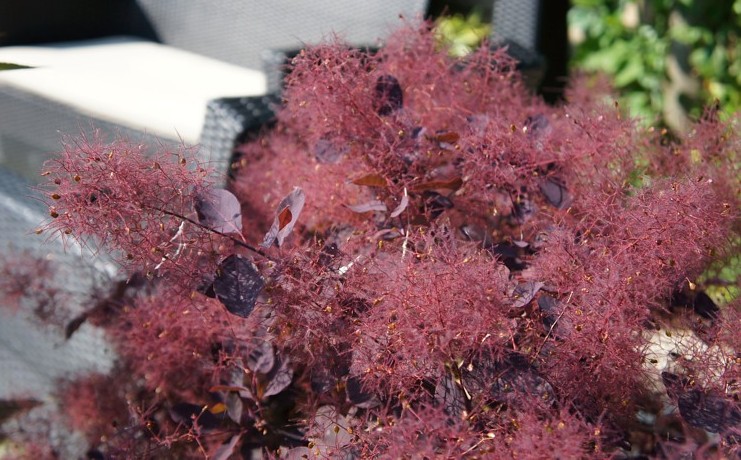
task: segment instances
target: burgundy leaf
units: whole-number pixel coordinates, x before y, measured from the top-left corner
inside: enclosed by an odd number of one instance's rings
[[[264,280],[253,263],[239,255],[234,254],[228,257],[221,262],[217,270],[217,274],[214,280],[213,288],[218,300],[222,302],[230,313],[247,318],[254,307],[259,294],[264,286]]]
[[[559,179],[553,178],[549,178],[539,184],[539,186],[541,191],[550,204],[559,209],[563,209],[568,207],[572,203],[573,199],[567,190],[565,185]]]
[[[387,207],[383,202],[376,200],[372,200],[365,203],[354,205],[348,205],[347,207],[352,211],[358,213],[363,213],[372,211],[387,212]]]
[[[531,281],[529,282],[521,283],[516,286],[513,293],[513,307],[518,308],[526,306],[544,285],[544,283]]]
[[[552,333],[555,338],[563,338],[568,337],[573,329],[573,322],[567,317],[562,315],[564,307],[557,299],[549,295],[541,295],[538,299],[537,304],[543,316],[542,320],[545,328]]]
[[[276,210],[276,214],[274,220],[270,229],[265,236],[261,246],[267,248],[277,241],[277,245],[281,246],[286,238],[291,232],[305,203],[305,195],[302,189],[298,187],[294,187],[293,191],[286,196],[279,204]]]
[[[274,366],[274,368],[267,376],[268,383],[263,394],[263,398],[279,394],[291,384],[293,376],[293,370],[288,367],[288,361],[281,361],[279,365]]]
[[[243,411],[243,403],[241,398],[238,392],[228,392],[225,399],[225,403],[227,414],[231,420],[238,424],[241,423],[241,419]]]
[[[241,207],[236,197],[230,192],[224,189],[207,189],[196,197],[194,205],[200,223],[213,230],[222,233],[241,233],[242,229]]]
[[[680,394],[678,398],[678,406],[681,416],[691,425],[713,433],[720,433],[731,427],[741,425],[741,409],[731,401],[717,395],[706,393],[700,389],[696,388]]]
[[[380,402],[373,394],[364,390],[362,382],[360,378],[351,375],[347,380],[345,386],[347,399],[357,407],[363,409],[369,409],[378,406]]]
[[[233,436],[227,443],[221,445],[213,454],[210,458],[213,460],[228,460],[235,453],[235,449],[241,437],[241,433]]]
[[[374,173],[370,173],[357,178],[351,181],[355,185],[367,186],[380,187],[387,187],[387,180],[382,176]]]
[[[250,351],[247,360],[247,367],[252,371],[258,373],[266,374],[270,372],[274,366],[275,362],[275,358],[272,344],[266,341],[262,341]]]

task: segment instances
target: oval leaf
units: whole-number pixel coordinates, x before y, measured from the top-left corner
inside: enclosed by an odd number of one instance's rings
[[[559,209],[567,208],[572,203],[573,199],[567,190],[565,185],[558,179],[554,178],[549,178],[540,183],[539,187],[548,202],[555,207]]]
[[[535,296],[544,285],[542,282],[528,281],[530,282],[521,283],[516,286],[513,293],[513,308],[520,308],[526,306]]]
[[[266,376],[267,382],[263,396],[263,398],[279,394],[291,384],[293,375],[292,369],[288,367],[287,361],[281,361],[279,365],[274,366],[274,369]]]
[[[219,446],[210,458],[213,460],[228,460],[235,453],[235,449],[241,437],[241,433],[233,436],[228,442]]]
[[[378,174],[370,173],[355,179],[351,181],[353,184],[362,186],[387,187],[387,182],[385,178]]]
[[[233,233],[241,233],[242,229],[241,207],[237,198],[230,192],[224,189],[208,189],[200,194],[195,198],[194,207],[200,223],[205,226],[215,231],[226,234]]]
[[[388,207],[382,202],[377,200],[373,200],[368,202],[360,204],[346,206],[352,211],[358,213],[363,213],[373,211],[386,212]]]
[[[450,179],[436,180],[432,180],[415,185],[413,188],[416,191],[423,191],[440,189],[457,190],[463,185],[462,177],[454,177]]]
[[[222,302],[230,313],[247,318],[254,307],[259,294],[264,286],[264,280],[253,263],[239,255],[234,254],[228,257],[219,265],[213,287],[217,299]]]
[[[251,349],[247,357],[247,366],[252,372],[266,374],[273,369],[275,362],[275,358],[272,343],[265,341],[263,341]]]
[[[305,195],[302,189],[298,187],[294,187],[293,191],[286,196],[279,204],[276,210],[276,214],[271,227],[265,236],[261,246],[267,248],[277,241],[277,245],[281,246],[288,235],[289,235],[296,223],[305,203]]]

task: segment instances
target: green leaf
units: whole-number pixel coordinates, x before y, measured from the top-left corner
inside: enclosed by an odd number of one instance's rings
[[[7,70],[26,69],[33,68],[29,66],[28,66],[10,63],[2,62],[0,62],[0,71]]]

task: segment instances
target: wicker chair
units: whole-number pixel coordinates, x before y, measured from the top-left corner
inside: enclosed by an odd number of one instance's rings
[[[111,78],[111,88],[100,92],[108,95],[127,90],[128,78],[123,82],[115,79],[117,73],[124,71],[134,76],[144,75],[142,87],[151,82],[153,95],[170,90],[173,85],[182,85],[182,90],[173,94],[187,102],[189,84],[195,89],[199,82],[189,80],[189,75],[216,61],[222,70],[229,64],[238,75],[239,69],[258,71],[263,66],[262,53],[268,49],[298,49],[306,43],[318,42],[335,31],[354,45],[372,44],[397,22],[399,14],[409,17],[424,15],[426,0],[385,0],[373,2],[354,0],[339,2],[323,1],[307,3],[279,0],[267,3],[254,0],[229,0],[214,2],[203,0],[148,0],[105,2],[86,0],[67,0],[50,4],[37,0],[10,0],[0,3],[0,62],[13,51],[28,51],[28,45],[74,42],[74,47],[65,47],[65,53],[78,49],[83,50],[94,40],[123,36],[135,41],[144,40],[167,45],[156,49],[186,51],[199,58],[188,68],[187,62],[182,69],[158,69],[157,72],[173,72],[168,82],[154,75],[147,75],[147,68],[131,70],[137,62],[122,63],[121,68],[115,68],[116,63],[105,63],[111,70],[92,82]],[[89,88],[77,88],[71,77],[68,87],[55,85],[56,94],[39,93],[27,82],[46,71],[51,79],[58,78],[46,68],[18,70],[0,73],[0,162],[31,180],[44,157],[58,148],[59,130],[74,133],[92,126],[110,135],[122,134],[128,137],[157,137],[159,141],[201,143],[203,157],[219,169],[226,167],[232,144],[213,143],[225,135],[208,131],[224,127],[229,132],[231,121],[196,120],[199,126],[166,125],[163,130],[145,121],[152,112],[134,114],[130,120],[120,116],[131,111],[129,107],[91,108],[84,93]],[[219,96],[219,88],[208,88],[212,98],[262,95],[267,93],[267,87],[256,78],[256,83],[225,88]],[[199,107],[186,107],[183,101],[162,101],[160,106],[178,116],[184,111],[193,109],[196,116],[204,114],[207,100]],[[137,103],[138,91],[145,93],[151,88],[131,88],[132,96],[113,102],[120,105]],[[211,72],[199,77],[204,80],[220,76],[219,72]],[[66,93],[83,90],[81,96]],[[115,53],[114,47],[108,46],[106,52]],[[79,78],[90,78],[82,71]],[[47,60],[40,63],[47,68]],[[221,85],[217,80],[210,84]]]

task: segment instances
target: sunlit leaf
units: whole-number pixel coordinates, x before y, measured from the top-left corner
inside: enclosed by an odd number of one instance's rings
[[[462,186],[463,182],[461,177],[454,177],[454,178],[438,180],[432,180],[424,182],[417,184],[413,187],[413,190],[418,191],[423,191],[440,189],[457,190]]]
[[[290,208],[284,208],[278,215],[279,230],[281,230],[287,226],[293,219],[293,216],[291,212]]]
[[[407,192],[406,188],[405,188],[399,205],[391,212],[389,216],[392,218],[394,218],[398,216],[407,208],[409,201],[408,193]]]
[[[351,181],[354,185],[368,186],[381,187],[385,187],[388,185],[386,180],[383,176],[374,173],[370,173],[362,176]]]
[[[267,249],[276,241],[278,246],[281,246],[294,227],[302,210],[305,203],[305,195],[302,189],[298,187],[294,187],[293,191],[286,196],[279,204],[276,210],[276,214],[271,227],[265,236],[261,246]]]
[[[527,305],[544,285],[542,282],[530,281],[529,282],[521,283],[516,286],[512,295],[513,301],[512,307],[516,308],[520,308]]]
[[[453,144],[459,140],[461,136],[457,132],[447,131],[443,131],[441,132],[437,132],[433,137],[436,141],[440,143]]]
[[[259,294],[264,286],[264,280],[253,263],[241,256],[236,254],[228,257],[219,264],[213,286],[217,299],[222,302],[230,313],[243,317],[248,317],[255,305]]]
[[[242,229],[241,207],[237,198],[230,192],[224,189],[207,189],[196,197],[194,205],[199,221],[203,225],[216,231],[222,233],[241,233]]]
[[[376,200],[372,200],[368,202],[355,205],[346,205],[350,210],[357,213],[362,213],[374,211],[385,212],[387,211],[387,207],[383,202]]]
[[[247,388],[244,387],[231,385],[214,385],[209,388],[209,392],[238,392],[243,391]]]

